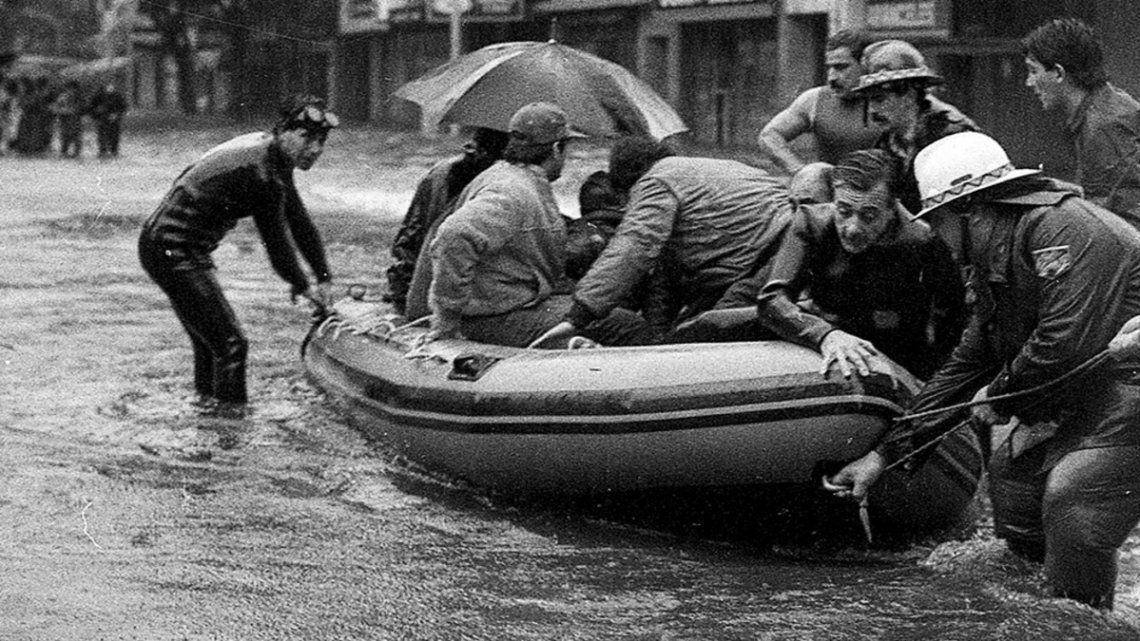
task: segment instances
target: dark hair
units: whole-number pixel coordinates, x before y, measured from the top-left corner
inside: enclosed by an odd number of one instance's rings
[[[512,163],[540,165],[553,155],[555,145],[564,145],[564,141],[558,141],[547,143],[533,143],[520,135],[512,133],[506,146],[502,153],[502,159]]]
[[[494,158],[501,158],[509,140],[509,135],[505,132],[493,129],[483,127],[479,127],[474,130],[471,138],[477,147],[485,154]]]
[[[609,209],[614,210],[622,208],[625,204],[624,199],[619,191],[615,189],[610,179],[609,173],[603,170],[598,170],[588,176],[579,189],[579,209],[584,214],[590,212]]]
[[[331,123],[324,118],[330,116],[324,99],[313,95],[299,94],[284,100],[278,111],[278,119],[274,126],[274,132],[280,132],[292,129],[304,129],[308,131],[325,132],[330,128],[337,126],[334,115]],[[310,108],[315,108],[322,118],[318,120],[300,116]]]
[[[617,140],[611,149],[609,165],[610,182],[617,190],[626,191],[635,183],[658,161],[664,158],[676,155],[674,150],[668,145],[649,136],[640,135],[623,137]]]
[[[1086,90],[1092,90],[1106,83],[1108,79],[1104,66],[1102,47],[1091,28],[1079,19],[1068,18],[1053,20],[1038,26],[1022,40],[1023,53],[1039,62],[1048,69],[1061,65],[1075,85]]]
[[[844,185],[861,192],[871,191],[877,184],[885,184],[891,193],[894,194],[900,173],[899,158],[882,149],[865,149],[851,152],[840,158],[831,173],[832,185]]]
[[[825,45],[825,50],[830,51],[841,48],[848,48],[855,60],[859,61],[863,54],[865,47],[873,41],[868,35],[860,31],[844,29],[836,32],[827,38]]]

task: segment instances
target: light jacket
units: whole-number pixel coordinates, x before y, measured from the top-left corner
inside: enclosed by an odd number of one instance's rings
[[[428,299],[433,313],[464,316],[496,315],[534,305],[548,298],[564,280],[566,236],[565,224],[554,197],[550,183],[540,168],[499,161],[472,181],[461,196],[457,209],[442,222],[429,248],[434,274]]]

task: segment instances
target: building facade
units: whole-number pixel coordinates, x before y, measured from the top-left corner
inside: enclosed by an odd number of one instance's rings
[[[391,96],[397,87],[447,60],[452,50],[469,51],[497,41],[554,39],[625,65],[653,86],[685,118],[693,142],[739,148],[752,146],[761,127],[800,92],[823,81],[824,44],[829,33],[841,28],[862,29],[876,38],[902,38],[915,43],[947,80],[939,95],[960,108],[1009,148],[1015,163],[1026,166],[1044,165],[1052,174],[1067,175],[1069,158],[1059,115],[1044,113],[1026,85],[1020,39],[1037,24],[1056,16],[1075,16],[1090,22],[1103,40],[1113,82],[1135,95],[1140,95],[1140,77],[1131,71],[1140,66],[1140,49],[1132,43],[1140,32],[1140,14],[1134,10],[1134,0],[918,0],[340,0],[340,31],[336,47],[334,102],[349,116],[390,126],[416,127],[419,108]],[[464,10],[457,39],[447,12],[455,5]]]
[[[464,7],[459,49],[466,52],[494,42],[553,39],[623,65],[645,79],[676,108],[692,129],[694,139],[727,146],[749,144],[760,128],[786,101],[821,78],[822,44],[828,34],[830,0],[545,0],[459,0]],[[340,0],[340,38],[338,43],[335,102],[344,114],[393,126],[416,126],[419,108],[390,97],[397,87],[447,60],[455,40],[446,9],[454,0]]]

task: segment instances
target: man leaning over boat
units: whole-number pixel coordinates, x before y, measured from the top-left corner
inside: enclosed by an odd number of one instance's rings
[[[617,140],[610,154],[610,179],[617,189],[630,191],[627,209],[621,224],[599,258],[576,285],[572,305],[560,323],[544,336],[543,341],[571,336],[614,311],[652,273],[668,295],[653,304],[664,309],[657,312],[668,325],[713,307],[733,283],[754,273],[771,258],[792,217],[794,207],[782,182],[760,169],[731,160],[677,156],[669,146],[644,135]]]
[[[1055,423],[1054,433],[1041,435],[1014,433],[995,451],[990,468],[995,531],[1017,554],[1043,563],[1051,592],[1104,610],[1113,607],[1118,550],[1140,519],[1140,364],[1130,346],[1140,308],[1140,233],[1114,214],[1081,197],[1079,188],[1038,176],[1038,170],[1014,169],[999,143],[979,133],[960,133],[935,142],[918,154],[914,165],[925,208],[920,213],[973,270],[978,299],[959,347],[913,401],[911,411],[942,407],[973,398],[971,411],[899,423],[872,452],[846,466],[831,481],[840,495],[862,499],[887,468],[903,463],[916,467],[931,444],[969,424],[960,414],[971,414],[974,421],[995,426],[1016,415],[1027,426]],[[1120,360],[1105,360],[1115,352]]]
[[[432,338],[458,338],[509,346],[527,346],[558,322],[571,306],[566,276],[566,226],[550,185],[561,176],[570,142],[584,136],[572,129],[564,111],[555,104],[538,102],[523,106],[512,116],[509,126],[510,139],[501,159],[476,177],[466,188],[454,213],[442,222],[429,248],[433,270],[430,294]],[[655,342],[655,336],[647,324],[633,312],[619,309],[579,328],[574,334],[602,344],[642,344]],[[549,346],[566,347],[572,335]]]
[[[966,313],[965,294],[960,273],[948,248],[922,221],[912,221],[899,206],[891,187],[896,184],[898,164],[889,153],[877,149],[852,152],[843,157],[829,174],[818,176],[833,193],[830,204],[801,206],[771,263],[754,277],[735,284],[714,310],[677,329],[676,336],[708,336],[739,340],[753,340],[776,337],[820,351],[823,357],[821,372],[826,373],[834,365],[845,376],[870,373],[872,359],[880,352],[922,378],[928,377],[949,355],[963,330]]]

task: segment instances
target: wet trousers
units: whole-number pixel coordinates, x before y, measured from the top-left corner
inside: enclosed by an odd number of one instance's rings
[[[140,261],[145,271],[167,296],[180,322],[190,338],[194,354],[194,379],[196,392],[203,396],[227,402],[244,403],[248,400],[245,375],[248,344],[234,313],[224,295],[216,276],[216,270],[208,254],[179,247],[165,247],[144,230],[139,243]]]
[[[79,157],[82,153],[83,136],[81,116],[72,116],[59,116],[58,123],[60,143],[60,153],[65,156],[74,157]]]
[[[536,305],[493,316],[465,317],[462,322],[462,331],[467,338],[481,342],[509,346],[524,347],[560,322],[572,303],[570,295],[554,295]],[[607,316],[590,324],[581,330],[579,334],[603,345],[643,345],[658,343],[660,338],[644,320],[634,312],[619,308]]]
[[[98,146],[98,154],[100,157],[109,156],[119,156],[119,143],[121,135],[121,122],[117,119],[112,121],[104,120],[96,120],[96,130]]]
[[[1140,445],[1125,444],[1087,449],[1057,447],[1057,443],[1045,442],[1014,458],[1005,445],[994,451],[990,466],[992,498],[996,536],[1006,539],[1012,551],[1031,559],[1044,562],[1047,579],[1054,594],[1104,609],[1111,609],[1115,590],[1118,550],[1140,519]],[[1107,402],[1097,404],[1088,418],[1102,424],[1131,424],[1140,422],[1140,387],[1116,384],[1116,393],[1107,393]]]

